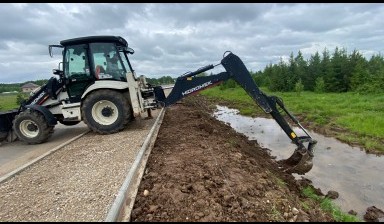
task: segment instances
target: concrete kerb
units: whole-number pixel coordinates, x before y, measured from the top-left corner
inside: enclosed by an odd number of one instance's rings
[[[45,157],[51,154],[65,146],[79,138],[88,133],[91,130],[88,130],[84,132],[59,145],[42,155],[27,163],[13,171],[1,177],[0,178],[0,183],[4,183],[3,182],[19,173],[35,163],[41,160]]]
[[[118,193],[118,194],[107,215],[105,222],[130,221],[131,212],[134,204],[140,182],[144,172],[148,158],[156,140],[158,132],[160,128],[165,112],[165,108],[162,108],[155,122],[143,144],[124,182]]]

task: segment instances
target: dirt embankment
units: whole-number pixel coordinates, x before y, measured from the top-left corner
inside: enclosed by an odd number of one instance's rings
[[[260,147],[256,141],[249,141],[246,136],[237,133],[228,126],[218,121],[210,115],[214,106],[207,101],[201,96],[197,95],[186,98],[179,104],[174,105],[168,108],[156,142],[147,163],[147,167],[141,183],[138,192],[131,216],[131,221],[258,221],[306,221],[317,222],[334,221],[330,215],[319,209],[319,205],[300,194],[303,181],[296,181],[294,176],[282,172],[278,167],[277,163],[270,155],[267,150]]]

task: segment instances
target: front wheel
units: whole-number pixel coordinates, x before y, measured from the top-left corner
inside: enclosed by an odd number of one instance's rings
[[[53,132],[54,126],[50,126],[43,115],[39,112],[31,109],[27,109],[16,116],[13,122],[13,129],[17,137],[21,140],[30,144],[38,144],[44,142],[51,136]]]
[[[82,116],[85,122],[92,131],[102,134],[109,134],[117,132],[122,130],[128,123],[132,117],[131,108],[129,103],[122,93],[116,91],[110,90],[99,90],[94,92],[87,96],[82,105]]]

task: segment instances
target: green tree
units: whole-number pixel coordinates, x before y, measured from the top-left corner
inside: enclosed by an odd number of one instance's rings
[[[35,83],[37,85],[41,86],[45,85],[48,81],[48,79],[39,79],[41,80],[29,81]]]
[[[148,83],[152,85],[156,85],[154,86],[159,85],[169,84],[173,84],[175,83],[175,79],[170,76],[163,76],[159,78],[146,78],[147,83]]]
[[[297,82],[299,78],[298,71],[298,67],[296,61],[294,57],[293,52],[291,52],[288,64],[288,73],[281,77],[283,77],[285,81],[285,85],[283,87],[283,91],[290,91],[294,90],[295,83]]]
[[[321,77],[322,77],[322,73],[321,60],[320,56],[318,52],[317,52],[313,55],[311,55],[308,66],[307,79],[306,77],[307,84],[306,89],[310,91],[314,91],[316,83],[316,80]]]
[[[368,89],[370,84],[369,81],[371,76],[369,69],[367,69],[368,65],[368,62],[361,56],[359,56],[356,54],[352,55],[351,56],[350,64],[354,67],[353,68],[350,81],[350,88],[348,88],[352,91],[362,92],[366,91],[367,87]]]
[[[251,75],[253,79],[257,86],[261,87],[264,86],[268,86],[269,84],[269,80],[266,75],[263,75],[265,74],[261,71],[259,71],[254,73],[252,72],[251,71]]]
[[[380,55],[373,55],[369,61],[368,66],[369,71],[370,75],[368,79],[369,89],[367,89],[368,92],[372,92],[377,93],[384,92],[384,60],[383,56],[379,54]]]
[[[322,76],[324,80],[325,88],[326,91],[332,91],[334,90],[334,86],[333,84],[335,81],[334,71],[331,63],[331,59],[328,49],[327,51],[326,47],[322,53],[322,59],[321,63],[322,71]]]
[[[295,61],[297,68],[296,72],[296,76],[300,81],[303,85],[305,90],[309,90],[310,82],[308,74],[308,65],[303,56],[301,52],[302,51],[298,51],[298,55],[295,57]],[[296,83],[299,81],[296,81],[295,85],[296,87]]]
[[[348,58],[347,71],[346,73],[348,74],[348,83],[347,91],[354,91],[356,90],[354,85],[357,84],[355,76],[362,72],[362,70],[368,70],[361,66],[364,64],[367,66],[367,60],[355,49],[349,56]]]
[[[327,90],[331,92],[346,92],[348,89],[350,78],[349,70],[348,65],[349,67],[349,62],[347,54],[345,49],[344,48],[340,49],[336,47],[331,60],[330,61],[331,66],[333,71],[328,73],[324,76],[326,84]]]
[[[286,79],[288,71],[288,67],[287,66],[283,61],[281,57],[278,65],[274,64],[275,65],[270,64],[266,69],[264,73],[269,77],[269,83],[270,83],[268,88],[272,91],[287,91],[286,86],[287,81]]]

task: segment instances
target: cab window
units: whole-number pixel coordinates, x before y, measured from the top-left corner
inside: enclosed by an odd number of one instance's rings
[[[65,69],[64,67],[64,69],[65,73],[64,73],[67,78],[85,78],[90,77],[91,72],[90,74],[89,62],[88,57],[86,51],[86,47],[86,44],[76,45],[66,47],[64,62]]]
[[[106,79],[125,80],[125,70],[121,62],[120,56],[117,51],[114,43],[90,43],[91,54],[93,59],[94,64],[94,68],[96,79]]]

